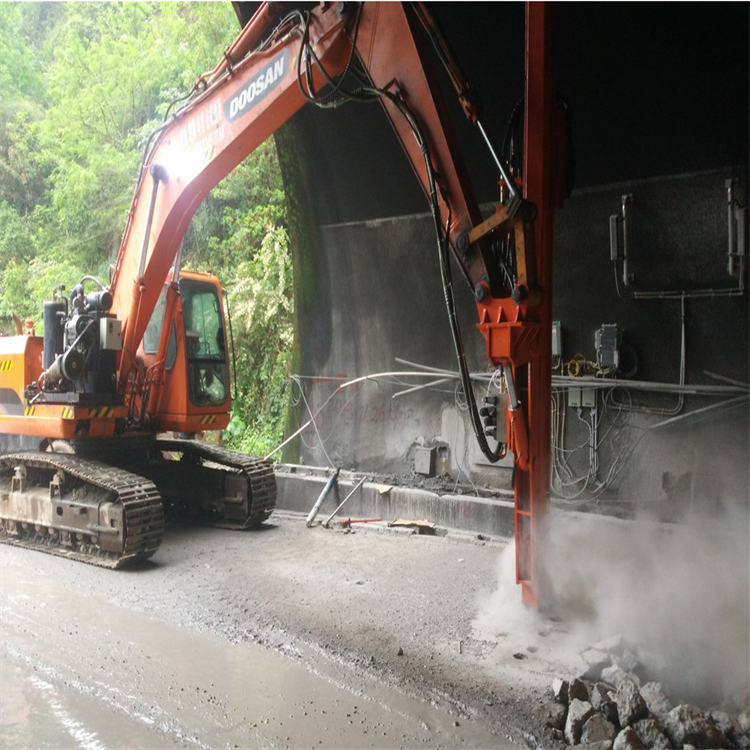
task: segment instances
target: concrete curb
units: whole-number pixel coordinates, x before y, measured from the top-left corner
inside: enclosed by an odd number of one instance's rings
[[[461,495],[442,495],[426,490],[394,486],[383,492],[384,485],[366,481],[335,517],[339,520],[350,518],[382,518],[385,522],[399,518],[417,521],[426,520],[440,528],[514,538],[514,504],[512,500]],[[313,506],[329,476],[329,472],[322,468],[279,465],[275,469],[277,485],[277,509],[307,514]],[[356,485],[363,475],[350,472],[341,472],[337,484],[320,508],[316,521],[324,522]]]

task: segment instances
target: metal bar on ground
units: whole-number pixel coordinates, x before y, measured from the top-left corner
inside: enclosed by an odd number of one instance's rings
[[[311,510],[306,520],[306,524],[308,528],[311,527],[314,520],[323,502],[337,480],[340,469],[337,468],[334,474],[330,477]]]
[[[363,484],[368,477],[364,476],[333,512],[326,520],[322,525],[327,528],[330,522],[339,511],[344,505],[354,494]]]

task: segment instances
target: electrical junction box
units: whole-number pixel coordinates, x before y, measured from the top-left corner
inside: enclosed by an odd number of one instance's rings
[[[417,447],[415,450],[414,464],[415,472],[427,477],[432,477],[435,473],[435,462],[436,448]]]
[[[573,388],[568,388],[568,406],[575,408],[580,408],[582,405],[582,389],[577,387]]]
[[[608,368],[617,369],[619,364],[619,350],[622,340],[622,336],[621,332],[616,324],[604,324],[595,333],[595,346],[597,353],[599,365],[604,368]]]
[[[591,388],[584,388],[581,392],[581,406],[584,408],[596,408],[596,393],[595,389]]]
[[[110,318],[104,317],[99,320],[100,347],[102,350],[119,351],[122,349],[122,339],[121,322],[115,318]]]

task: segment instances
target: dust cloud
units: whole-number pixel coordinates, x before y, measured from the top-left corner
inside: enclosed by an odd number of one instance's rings
[[[627,521],[580,513],[551,513],[548,536],[541,559],[549,588],[546,613],[563,626],[583,649],[614,634],[641,648],[650,679],[658,679],[671,688],[674,698],[712,705],[727,701],[742,704],[750,688],[750,527],[746,511],[723,517],[695,516],[677,525],[657,523],[645,518]],[[482,605],[483,617],[538,630],[542,614],[523,611],[514,577],[513,547],[501,555],[498,588]]]

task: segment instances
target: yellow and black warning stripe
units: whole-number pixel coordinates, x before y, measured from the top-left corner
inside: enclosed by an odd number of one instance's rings
[[[113,416],[115,411],[114,407],[108,406],[103,407],[89,408],[88,413],[89,419],[100,418],[108,418]]]
[[[75,418],[75,412],[74,407],[70,406],[64,406],[60,408],[60,418],[67,419],[71,419]],[[25,416],[35,416],[36,414],[37,406],[35,405],[25,406],[24,413]]]
[[[108,418],[114,416],[115,408],[110,406],[102,407],[88,408],[88,419],[99,418]],[[65,419],[76,419],[75,407],[71,406],[62,406],[60,409],[60,418]],[[35,416],[37,407],[33,405],[25,407],[24,412],[25,416]]]
[[[13,360],[9,359],[10,360],[4,360],[0,361],[0,372],[7,372],[13,369]]]
[[[216,423],[216,417],[213,415],[205,415],[200,418],[200,424],[205,426],[206,425],[210,425]]]

